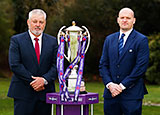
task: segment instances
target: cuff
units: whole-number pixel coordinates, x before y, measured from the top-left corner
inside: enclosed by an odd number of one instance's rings
[[[123,90],[127,88],[121,83],[119,84],[122,89]]]
[[[109,85],[113,84],[113,82],[109,82],[106,86],[107,89],[109,89]]]

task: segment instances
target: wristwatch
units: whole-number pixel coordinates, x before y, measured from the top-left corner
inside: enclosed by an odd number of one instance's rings
[[[47,80],[43,78],[44,80],[44,85],[47,85],[48,84]]]

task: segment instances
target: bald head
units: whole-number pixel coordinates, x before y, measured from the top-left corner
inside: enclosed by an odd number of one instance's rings
[[[122,8],[119,12],[117,20],[118,25],[119,23],[120,29],[120,30],[124,32],[128,31],[133,28],[133,26],[135,23],[136,19],[134,17],[134,13],[132,9],[128,8]]]
[[[125,7],[127,8],[123,8],[119,11],[119,15],[118,16],[122,13],[127,13],[125,12],[130,13],[134,18],[134,11],[132,9]]]

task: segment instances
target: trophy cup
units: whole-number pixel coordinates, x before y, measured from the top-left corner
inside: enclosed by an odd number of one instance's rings
[[[60,88],[61,101],[65,101],[65,99],[69,100],[70,98],[70,93],[74,93],[74,101],[77,101],[79,94],[80,91],[85,91],[84,81],[82,81],[84,64],[85,53],[87,52],[90,42],[90,35],[88,29],[84,26],[81,28],[77,26],[76,25],[75,21],[73,21],[71,26],[67,28],[66,27],[66,26],[61,27],[58,33],[57,39],[58,37],[58,42],[59,46],[57,56],[57,64],[58,76],[59,80]],[[64,58],[70,63],[66,66],[68,66],[64,72]],[[68,86],[66,85],[66,81],[68,78]]]

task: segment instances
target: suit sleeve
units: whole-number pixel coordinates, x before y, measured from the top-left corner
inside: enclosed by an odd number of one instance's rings
[[[133,84],[144,75],[147,69],[148,64],[149,60],[149,51],[148,40],[146,37],[142,40],[141,40],[139,45],[136,59],[136,63],[131,73],[121,82],[126,88],[132,85]]]
[[[105,86],[110,82],[112,82],[110,75],[109,66],[108,50],[108,42],[107,37],[104,43],[102,54],[100,61],[99,68],[100,75],[102,78],[103,82]]]
[[[57,40],[55,40],[54,50],[52,51],[54,51],[53,54],[52,59],[53,57],[51,64],[52,62],[52,65],[48,72],[43,75],[44,78],[50,83],[54,81],[55,80],[56,80],[58,74],[57,73],[56,61],[57,57],[57,53],[58,47]]]
[[[22,63],[21,57],[20,54],[20,50],[17,38],[15,37],[11,37],[10,45],[9,50],[9,64],[12,71],[18,78],[30,83],[32,81],[31,74],[28,70],[27,72],[27,70]]]

